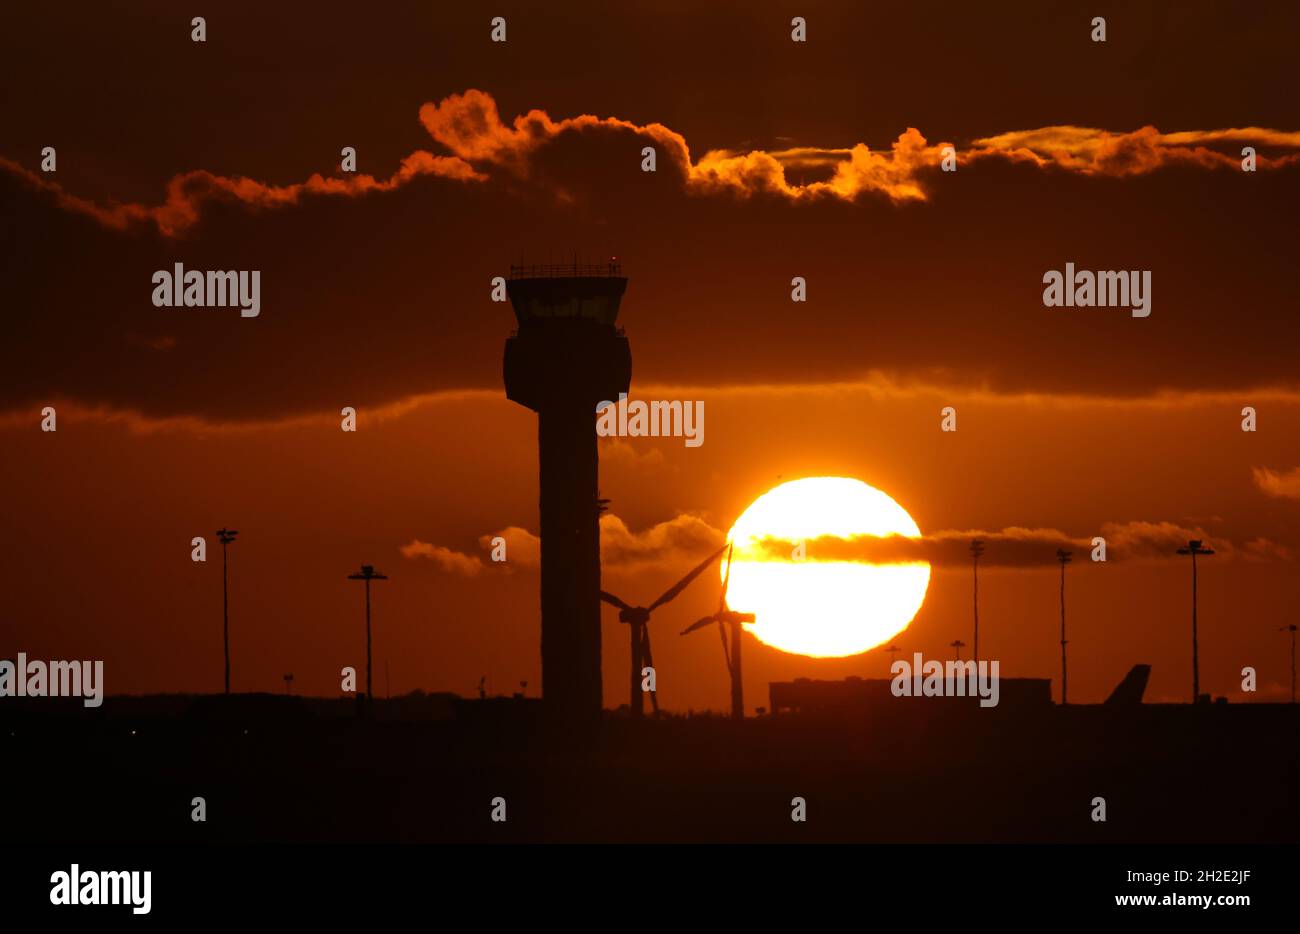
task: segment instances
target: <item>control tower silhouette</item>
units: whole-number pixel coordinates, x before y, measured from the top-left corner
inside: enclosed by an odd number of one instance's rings
[[[505,341],[504,378],[507,398],[538,413],[541,562],[542,689],[545,715],[550,724],[583,731],[598,726],[602,710],[599,517],[604,505],[598,500],[598,455],[595,428],[596,406],[603,401],[615,401],[630,388],[631,347],[615,320],[627,283],[617,262],[600,265],[512,266],[506,289],[517,318],[518,330]]]

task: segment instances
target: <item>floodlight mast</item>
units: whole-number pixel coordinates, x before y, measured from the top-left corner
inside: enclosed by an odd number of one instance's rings
[[[1296,699],[1296,642],[1297,624],[1290,624],[1279,628],[1279,631],[1289,632],[1291,641],[1291,696],[1290,703],[1295,705]]]
[[[1193,680],[1192,703],[1195,704],[1200,696],[1199,688],[1198,630],[1197,607],[1197,556],[1210,556],[1215,554],[1214,550],[1204,547],[1202,540],[1189,540],[1188,545],[1177,550],[1178,555],[1190,555],[1192,559],[1192,672]]]
[[[228,571],[227,546],[235,541],[239,531],[221,528],[216,533],[223,547],[223,642],[224,664],[224,695],[230,695],[230,669],[228,598]]]
[[[1056,553],[1057,559],[1061,566],[1060,589],[1060,612],[1061,616],[1060,633],[1062,676],[1062,706],[1068,705],[1067,692],[1068,682],[1066,652],[1065,592],[1065,566],[1072,561],[1072,553],[1064,549],[1058,549]]]
[[[973,658],[977,663],[979,659],[979,625],[978,602],[978,564],[980,557],[984,554],[985,543],[982,539],[976,538],[971,541],[970,548],[973,560],[973,611],[974,617]]]
[[[373,699],[372,687],[372,654],[370,582],[374,580],[388,580],[387,576],[376,571],[372,565],[362,565],[359,572],[348,575],[348,579],[365,581],[366,631],[366,698],[368,702]]]

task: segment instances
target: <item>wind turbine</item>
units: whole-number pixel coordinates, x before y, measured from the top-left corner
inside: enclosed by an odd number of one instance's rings
[[[601,599],[619,609],[619,621],[630,625],[631,647],[630,710],[634,718],[642,718],[644,711],[644,693],[641,689],[642,667],[646,666],[654,668],[648,624],[653,611],[676,597],[710,564],[720,556],[725,546],[709,556],[663,594],[648,607],[632,606],[616,596],[603,590],[599,593]],[[656,690],[651,692],[651,703],[656,716],[660,713]]]
[[[1193,693],[1192,704],[1196,703],[1199,697],[1199,673],[1198,650],[1197,613],[1197,569],[1196,556],[1201,555],[1208,556],[1216,554],[1212,549],[1204,548],[1202,540],[1190,540],[1187,547],[1178,549],[1177,554],[1182,555],[1190,555],[1192,559],[1192,652],[1193,674]]]
[[[717,613],[698,620],[682,631],[680,635],[685,635],[712,623],[717,623],[731,682],[732,718],[743,721],[745,715],[743,696],[743,677],[741,660],[742,634],[743,623],[756,621],[755,614],[729,610],[726,605],[726,597],[728,589],[734,543],[727,546],[727,564]],[[728,626],[730,630],[730,649],[728,649]]]

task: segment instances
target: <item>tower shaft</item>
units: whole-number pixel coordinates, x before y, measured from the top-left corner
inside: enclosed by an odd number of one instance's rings
[[[564,406],[543,408],[538,417],[540,499],[539,504],[541,545],[542,683],[545,703],[568,722],[598,716],[602,706],[598,484],[598,456],[594,423],[595,400],[588,409]]]

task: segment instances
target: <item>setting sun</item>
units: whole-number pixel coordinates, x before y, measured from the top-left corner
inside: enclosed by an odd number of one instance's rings
[[[795,545],[826,537],[849,539],[864,536],[920,536],[920,529],[904,509],[888,495],[855,478],[817,477],[785,482],[752,502],[728,533],[736,549],[731,567],[727,603],[734,610],[756,613],[756,621],[746,627],[761,642],[787,652],[816,657],[853,656],[885,643],[908,626],[924,601],[930,577],[929,563],[875,564],[862,561],[818,560],[815,545],[805,543],[802,558],[791,554]],[[762,547],[763,541],[789,543],[778,552]]]

